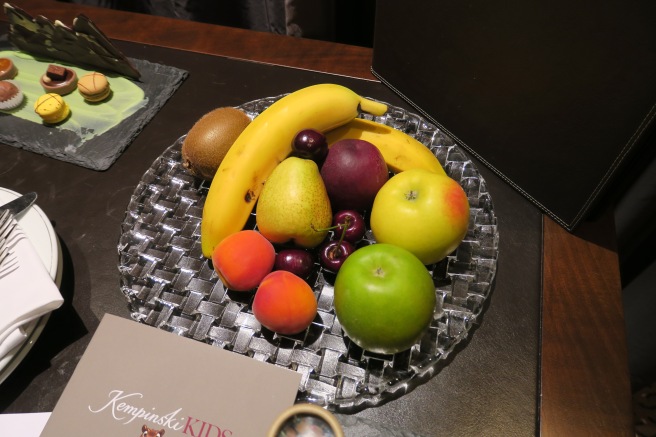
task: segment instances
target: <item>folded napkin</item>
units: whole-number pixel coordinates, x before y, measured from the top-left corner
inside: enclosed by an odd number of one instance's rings
[[[27,335],[24,329],[30,322],[60,307],[63,303],[63,299],[57,287],[28,237],[24,233],[17,223],[9,239],[9,245],[15,256],[14,267],[4,273],[0,273],[0,359],[25,340]]]

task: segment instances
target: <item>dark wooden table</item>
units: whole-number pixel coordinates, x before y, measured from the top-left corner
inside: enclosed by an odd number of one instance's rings
[[[539,434],[545,436],[570,436],[593,435],[598,436],[633,435],[630,387],[619,270],[612,213],[608,212],[597,219],[584,223],[576,233],[569,233],[545,215],[543,222],[542,332],[541,343]],[[79,13],[87,15],[112,39],[127,41],[332,73],[375,81],[370,71],[372,49],[306,39],[302,39],[205,24],[75,5],[48,0],[17,0],[12,2],[33,15],[41,15],[70,24]],[[6,20],[5,14],[0,14],[0,20]]]

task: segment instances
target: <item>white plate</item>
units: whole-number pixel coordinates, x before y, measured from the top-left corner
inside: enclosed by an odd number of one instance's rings
[[[58,288],[61,284],[62,271],[61,250],[57,236],[46,214],[35,204],[28,209],[19,219],[19,224],[32,243]],[[0,359],[0,384],[5,380],[25,357],[41,333],[49,317],[48,314],[29,323],[25,328],[26,340]],[[20,194],[11,190],[0,187],[0,206],[20,196]]]

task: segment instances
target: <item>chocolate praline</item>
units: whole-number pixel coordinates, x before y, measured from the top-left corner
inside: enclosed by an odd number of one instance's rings
[[[0,58],[0,80],[13,79],[17,74],[17,69],[15,65],[11,59],[7,58]]]
[[[10,80],[2,80],[0,83],[0,110],[11,110],[16,108],[20,106],[23,101],[24,96],[17,84]]]
[[[51,65],[46,73],[41,76],[40,83],[46,93],[55,93],[61,95],[65,95],[70,93],[77,88],[77,75],[74,70],[68,68],[58,67],[62,69],[63,73],[61,77],[57,77],[50,74]]]

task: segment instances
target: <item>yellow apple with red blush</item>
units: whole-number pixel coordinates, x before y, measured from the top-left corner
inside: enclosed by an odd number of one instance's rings
[[[377,242],[396,245],[410,251],[426,265],[438,262],[454,251],[465,237],[469,224],[469,204],[467,196],[460,184],[449,176],[420,169],[410,169],[395,175],[386,182],[377,193],[371,210],[370,227]]]

